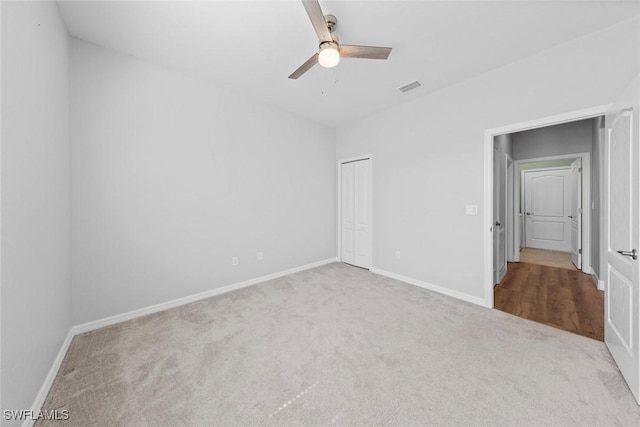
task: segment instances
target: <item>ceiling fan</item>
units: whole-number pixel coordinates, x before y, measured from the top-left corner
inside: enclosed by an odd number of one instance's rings
[[[337,23],[337,18],[333,15],[324,15],[319,4],[318,0],[302,0],[303,5],[319,38],[319,52],[315,54],[289,76],[290,79],[297,79],[317,63],[324,67],[330,68],[336,66],[339,62],[341,57],[344,58],[387,59],[392,49],[388,47],[380,47],[339,44],[337,38],[332,35]]]

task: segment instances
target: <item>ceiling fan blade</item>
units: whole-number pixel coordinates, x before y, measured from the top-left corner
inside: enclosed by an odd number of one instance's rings
[[[311,68],[318,62],[318,58],[319,54],[315,52],[315,54],[296,70],[287,78],[292,79],[297,79]]]
[[[302,0],[303,5],[319,38],[320,42],[333,41],[322,11],[318,1],[316,0]]]
[[[375,59],[379,59],[386,60],[391,52],[392,48],[386,47],[358,46],[359,45],[340,45],[339,50],[340,56],[346,58],[356,58]]]

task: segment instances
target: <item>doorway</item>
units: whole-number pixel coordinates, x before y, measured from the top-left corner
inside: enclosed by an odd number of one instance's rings
[[[339,215],[338,222],[339,226],[338,237],[340,260],[345,263],[358,267],[367,269],[371,269],[372,248],[372,160],[370,155],[356,158],[346,159],[339,162],[338,184],[339,190]]]
[[[494,284],[492,306],[503,311],[603,341],[604,331],[603,293],[597,290],[590,259],[591,241],[591,208],[600,203],[591,204],[591,152],[599,141],[591,137],[597,121],[591,118],[563,122],[557,126],[541,126],[529,131],[512,132],[500,137],[508,142],[506,153],[496,153],[497,136],[494,140],[493,169],[494,208],[492,230],[494,254],[493,271]],[[501,236],[496,218],[508,218],[505,236],[513,235],[513,249],[508,248],[512,237],[507,237],[507,267],[505,276],[496,275],[496,269],[502,267],[502,257],[495,256],[496,238]],[[554,147],[546,140],[539,149],[532,144],[541,139],[549,139],[555,144],[561,145],[572,138],[585,141],[582,146],[575,143]],[[508,156],[513,156],[513,174],[515,182],[509,195],[509,160]],[[514,201],[512,209],[501,204],[500,200],[512,195]],[[505,165],[503,172],[499,166],[503,161]],[[568,131],[577,133],[571,137]],[[585,151],[573,151],[578,147]],[[523,142],[529,144],[522,149]]]
[[[494,232],[494,143],[496,138],[503,135],[587,119],[592,119],[605,115],[612,104],[607,104],[591,108],[543,118],[485,130],[484,147],[484,219],[485,228],[484,241],[484,305],[490,308],[494,307]],[[522,236],[521,218],[514,213],[513,222],[513,234],[516,245],[512,254],[514,263],[519,261],[519,250],[518,246]],[[520,177],[518,173],[514,173],[514,193],[520,190]],[[602,253],[594,253],[593,265],[601,267]],[[599,161],[593,164],[600,166],[602,153],[598,154]],[[603,171],[600,167],[600,176],[596,183],[600,184]],[[594,209],[596,218],[600,218],[599,209]],[[601,239],[598,233],[593,236],[596,242]],[[605,285],[596,275],[599,287]],[[595,186],[593,191],[599,193],[599,187]],[[596,223],[600,223],[600,219]]]

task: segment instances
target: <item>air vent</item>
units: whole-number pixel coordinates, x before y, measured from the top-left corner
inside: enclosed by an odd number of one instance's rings
[[[415,82],[412,82],[399,88],[400,91],[404,93],[419,87],[422,85],[417,81],[413,81]]]

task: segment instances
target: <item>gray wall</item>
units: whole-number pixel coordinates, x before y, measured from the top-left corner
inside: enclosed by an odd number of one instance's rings
[[[69,132],[68,35],[54,2],[2,2],[2,106],[1,221],[2,235],[1,250],[2,278],[1,333],[2,409],[30,409],[33,402],[71,326],[70,289],[70,154]],[[3,422],[3,425],[18,425],[18,422]]]
[[[601,214],[600,210],[602,205],[601,196],[601,178],[603,161],[604,139],[604,129],[600,129],[604,124],[604,117],[599,117],[592,120],[592,132],[593,136],[592,147],[592,158],[591,181],[592,203],[591,217],[592,221],[591,234],[591,266],[597,276],[601,279],[600,256],[600,228]]]
[[[514,160],[518,160],[550,156],[590,152],[592,148],[592,121],[589,119],[515,133],[512,134],[513,140],[513,156]]]
[[[73,322],[78,324],[137,309],[325,259],[335,257],[336,237],[335,233],[336,185],[335,132],[331,129],[240,97],[166,69],[72,38],[71,49],[71,95],[73,191]],[[232,256],[239,256],[239,266],[231,266]],[[257,258],[258,251],[263,252],[263,261]]]

